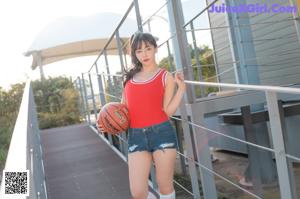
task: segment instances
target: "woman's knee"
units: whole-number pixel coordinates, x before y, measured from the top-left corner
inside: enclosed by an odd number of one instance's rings
[[[172,183],[171,179],[169,180],[164,179],[160,177],[158,177],[157,180],[158,187],[160,191],[160,193],[166,195],[164,194],[168,194],[172,192],[173,191],[174,191],[173,181]]]

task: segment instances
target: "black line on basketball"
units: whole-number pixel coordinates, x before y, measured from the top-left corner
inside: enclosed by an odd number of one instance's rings
[[[118,108],[119,112],[120,111],[126,116],[127,120],[129,120],[129,116],[128,113],[129,115],[128,111],[127,114],[123,109],[123,107],[120,108],[120,106],[116,104],[112,104],[112,106],[113,106],[117,108]],[[126,105],[125,105],[121,103],[119,103],[125,106],[127,110],[127,108]]]
[[[114,131],[109,133],[115,133],[119,131],[119,129],[118,129],[111,124],[111,121],[115,121],[110,118],[110,119],[107,118],[111,116],[107,115],[107,117],[105,117],[106,122],[109,127],[111,131]]]
[[[120,127],[120,130],[123,130],[124,128],[118,124],[118,122],[114,120],[110,113],[107,111],[107,113],[110,117],[115,123],[116,125]]]
[[[104,120],[103,122],[104,118],[103,115],[100,115],[100,119],[101,123],[103,126],[103,127],[106,131],[107,134],[107,125],[106,127]]]

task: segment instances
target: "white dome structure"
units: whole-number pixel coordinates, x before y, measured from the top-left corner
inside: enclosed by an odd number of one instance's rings
[[[38,66],[41,66],[62,60],[83,56],[96,55],[102,50],[115,29],[122,18],[122,16],[114,13],[100,13],[98,14],[86,17],[65,17],[55,21],[44,28],[37,36],[28,50],[23,54],[26,56],[32,55],[33,59],[31,68],[34,69]],[[137,29],[137,25],[135,21],[129,18],[127,18],[122,26],[122,28],[119,33],[121,41],[124,44]],[[107,49],[107,54],[116,54],[117,44],[114,38],[110,43]]]

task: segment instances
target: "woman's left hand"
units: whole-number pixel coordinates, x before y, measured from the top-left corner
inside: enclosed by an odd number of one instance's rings
[[[178,90],[179,89],[183,91],[185,91],[186,87],[184,80],[184,76],[182,72],[176,72],[175,75],[175,82],[176,82],[178,86]]]

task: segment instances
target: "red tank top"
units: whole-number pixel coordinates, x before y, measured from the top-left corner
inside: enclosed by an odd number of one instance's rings
[[[169,118],[163,110],[163,100],[165,84],[165,76],[167,71],[163,69],[159,69],[157,73],[153,77],[146,81],[137,81],[133,80],[133,78],[128,81],[125,86],[124,90],[130,117],[130,128],[141,128],[149,126],[163,122],[169,119]]]

